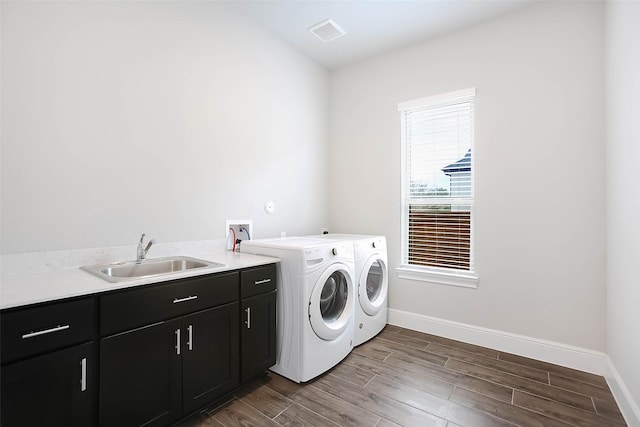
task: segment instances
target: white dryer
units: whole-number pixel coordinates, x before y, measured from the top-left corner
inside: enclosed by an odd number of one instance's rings
[[[356,305],[356,311],[354,337],[354,346],[360,345],[374,337],[384,328],[387,322],[388,292],[388,278],[386,238],[381,236],[343,234],[325,234],[312,237],[327,239],[352,242],[354,248],[355,266],[355,275],[358,298]]]
[[[280,261],[277,268],[278,276],[276,340],[276,364],[270,369],[296,382],[306,382],[325,372],[337,364],[349,354],[353,347],[355,308],[354,252],[352,244],[334,240],[303,237],[288,237],[290,238],[249,240],[242,241],[241,252],[278,257]]]

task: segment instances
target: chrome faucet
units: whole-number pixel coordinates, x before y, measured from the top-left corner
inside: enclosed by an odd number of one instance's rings
[[[151,247],[155,242],[155,239],[151,239],[146,246],[145,248],[144,243],[144,239],[145,235],[144,232],[141,236],[137,249],[137,258],[136,262],[141,263],[146,257],[147,252],[148,252]]]

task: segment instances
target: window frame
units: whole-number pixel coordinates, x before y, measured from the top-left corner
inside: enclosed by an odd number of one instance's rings
[[[464,89],[433,96],[398,103],[398,110],[400,114],[401,131],[401,254],[400,266],[396,269],[399,278],[432,283],[470,288],[476,288],[479,280],[476,274],[474,261],[475,257],[475,240],[474,236],[475,218],[475,153],[474,146],[475,138],[473,130],[475,126],[475,117],[471,124],[472,134],[470,147],[471,151],[471,178],[470,231],[470,270],[465,270],[445,267],[421,266],[408,263],[409,253],[409,204],[407,171],[408,163],[406,117],[406,113],[418,110],[440,107],[470,101],[475,109],[475,98],[476,92],[475,87]]]

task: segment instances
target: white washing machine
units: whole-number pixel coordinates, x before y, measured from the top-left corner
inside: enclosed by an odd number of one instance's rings
[[[354,337],[354,346],[360,345],[374,337],[384,328],[387,322],[388,292],[388,278],[386,238],[381,236],[342,234],[325,234],[312,237],[335,240],[352,242],[354,248],[355,266],[355,275],[358,297],[358,303],[356,303],[356,311]]]
[[[336,365],[349,354],[353,347],[356,295],[354,273],[355,268],[353,246],[348,242],[305,237],[288,237],[290,238],[246,240],[242,242],[241,252],[278,257],[280,261],[277,268],[278,276],[276,340],[277,340],[276,365],[270,369],[296,382],[306,382],[325,372]]]

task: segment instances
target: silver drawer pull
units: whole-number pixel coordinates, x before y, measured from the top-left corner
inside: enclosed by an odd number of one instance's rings
[[[249,307],[245,309],[245,311],[247,314],[247,319],[245,322],[246,326],[247,324],[247,329],[250,329],[251,327],[251,308]]]
[[[22,339],[25,339],[34,337],[46,334],[57,332],[71,328],[70,327],[70,325],[66,324],[68,325],[59,325],[55,327],[49,329],[38,331],[33,331],[29,333],[25,334],[22,335]]]
[[[180,355],[181,351],[181,346],[180,329],[176,329],[178,330],[175,330],[176,340],[176,345],[175,347],[177,356],[178,355]]]
[[[86,391],[87,387],[86,370],[86,358],[81,359],[81,382],[80,380],[81,388],[81,392],[82,392]]]
[[[254,284],[257,285],[263,284],[271,282],[272,279],[270,278],[266,278],[266,279],[255,281]]]
[[[173,300],[173,303],[179,303],[188,301],[197,299],[199,297],[196,295],[192,296],[191,296],[183,298],[177,298]]]
[[[188,332],[188,340],[187,344],[188,346],[188,350],[191,351],[193,350],[193,325],[189,325],[187,328]]]

